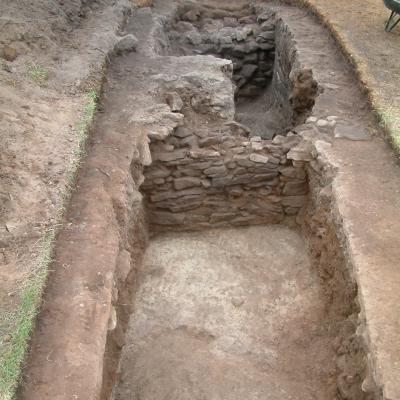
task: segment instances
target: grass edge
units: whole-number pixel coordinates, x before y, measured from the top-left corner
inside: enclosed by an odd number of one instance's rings
[[[84,155],[89,132],[94,119],[98,97],[97,90],[92,90],[85,94],[86,98],[83,107],[83,112],[76,125],[76,133],[78,140],[71,160],[65,174],[66,183],[61,191],[61,204],[56,213],[56,223],[43,234],[41,241],[41,255],[38,263],[27,280],[20,294],[20,303],[18,308],[10,315],[15,327],[11,335],[9,348],[0,360],[0,400],[12,400],[21,377],[21,366],[25,359],[36,317],[40,308],[42,296],[47,279],[50,264],[53,260],[53,256],[55,239],[62,226],[63,218],[70,199],[82,158]]]

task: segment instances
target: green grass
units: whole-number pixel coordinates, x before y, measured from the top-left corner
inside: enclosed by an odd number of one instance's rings
[[[40,260],[21,289],[18,309],[6,317],[6,324],[12,332],[6,350],[0,356],[0,400],[10,400],[14,397],[15,391],[21,377],[21,369],[25,359],[35,319],[39,311],[42,296],[53,254],[55,237],[61,226],[66,207],[69,201],[81,160],[85,152],[85,145],[94,116],[97,102],[97,95],[95,91],[90,91],[86,96],[82,115],[76,126],[78,142],[73,153],[66,175],[66,185],[61,193],[62,203],[57,213],[57,221],[54,228],[49,229],[42,238],[40,249]]]
[[[48,78],[48,72],[46,68],[41,65],[31,61],[30,61],[26,63],[27,67],[27,72],[30,79],[38,85],[42,87],[46,86]]]
[[[394,148],[399,155],[400,149],[400,111],[394,107],[384,108],[386,109],[375,110],[378,117],[380,124],[389,135]]]

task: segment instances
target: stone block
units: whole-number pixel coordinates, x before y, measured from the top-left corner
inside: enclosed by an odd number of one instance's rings
[[[225,123],[230,129],[232,133],[236,136],[248,137],[248,136],[250,133],[250,129],[246,126],[235,121],[229,121]]]
[[[138,40],[133,34],[128,34],[119,40],[114,46],[114,51],[115,53],[120,54],[128,52],[135,51],[137,46]]]
[[[201,186],[201,180],[200,178],[187,176],[188,177],[183,177],[175,179],[173,183],[176,190],[181,190],[192,187],[196,187]]]
[[[288,196],[306,194],[308,191],[308,185],[306,181],[298,181],[296,182],[287,182],[284,187],[283,192],[284,195],[290,195]]]
[[[144,174],[146,179],[150,179],[163,178],[167,177],[171,174],[171,170],[161,166],[160,166],[157,168],[145,169]]]
[[[287,157],[289,160],[302,161],[309,161],[313,160],[312,152],[313,148],[311,143],[303,141],[296,146],[291,148],[289,152],[287,153]]]
[[[301,168],[296,168],[292,167],[288,166],[290,167],[285,167],[280,169],[279,171],[283,176],[294,179],[299,179],[303,180],[306,178],[306,174],[305,170]]]
[[[157,160],[166,162],[169,161],[173,161],[185,158],[187,155],[187,150],[183,149],[179,149],[171,152],[157,152],[153,153],[154,155],[154,159]]]
[[[176,137],[180,138],[184,138],[193,134],[191,131],[183,127],[179,127],[176,129],[175,130],[173,135]]]
[[[223,165],[219,166],[213,166],[204,170],[204,174],[208,176],[212,176],[225,175],[227,172],[227,170],[225,166]]]
[[[152,194],[150,197],[151,202],[155,203],[171,199],[179,198],[180,197],[189,196],[200,195],[204,193],[204,189],[202,188],[191,188],[189,189],[177,191],[169,191]]]
[[[192,135],[182,139],[181,142],[181,146],[184,147],[188,147],[194,149],[199,147],[198,144],[198,139],[196,136]]]
[[[269,162],[269,157],[264,155],[258,154],[252,154],[249,156],[249,160],[256,163],[261,163],[265,164]]]
[[[174,172],[178,172],[180,175],[176,177],[185,176],[189,176],[198,177],[202,175],[202,171],[198,169],[193,169],[189,167],[191,167],[189,163],[187,166],[181,166],[183,167],[178,166],[178,170]]]
[[[194,159],[211,158],[219,157],[220,155],[221,154],[217,151],[204,149],[193,149],[195,150],[190,150],[189,153],[190,157]]]
[[[213,164],[213,162],[211,161],[206,161],[204,162],[194,162],[190,163],[190,168],[195,169],[203,170],[208,168],[212,166]]]
[[[181,98],[177,92],[169,92],[171,93],[167,93],[165,98],[167,103],[173,112],[180,111],[183,107],[183,102]]]
[[[212,137],[207,137],[199,139],[199,146],[202,147],[208,147],[210,146],[219,144],[221,141],[219,137],[215,136],[210,136]]]
[[[248,156],[246,155],[234,155],[233,157],[233,161],[238,165],[242,167],[249,167],[253,166],[253,163],[250,161]]]
[[[223,187],[228,185],[231,184],[232,178],[234,178],[230,175],[229,175],[225,177],[220,177],[212,178],[212,186],[215,187]]]
[[[275,38],[275,31],[273,30],[271,31],[264,31],[259,34],[256,39],[256,41],[265,42],[270,42],[273,44],[274,44]]]

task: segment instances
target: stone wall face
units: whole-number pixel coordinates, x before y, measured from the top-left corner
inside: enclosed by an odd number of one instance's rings
[[[318,85],[313,77],[312,70],[301,65],[299,59],[295,41],[289,27],[280,19],[276,20],[275,41],[275,58],[272,82],[272,88],[275,105],[278,107],[281,113],[287,121],[288,129],[305,122],[307,116],[310,114],[315,103],[315,99],[318,93]]]
[[[223,226],[274,223],[280,223],[288,216],[296,215],[305,203],[308,186],[306,177],[304,155],[301,149],[300,138],[293,134],[286,136],[278,136],[271,140],[263,140],[256,136],[248,140],[246,128],[234,122],[228,122],[221,129],[192,131],[184,127],[177,128],[173,134],[164,141],[155,141],[150,144],[153,163],[144,170],[145,181],[141,188],[144,194],[151,228],[155,231],[173,229],[198,229]]]
[[[233,17],[229,13],[224,18],[214,19],[207,17],[207,11],[199,11],[196,19],[190,20],[187,12],[180,16],[181,20],[175,23],[170,33],[170,39],[175,45],[175,51],[180,54],[192,53],[212,55],[232,61],[234,71],[233,80],[236,85],[236,95],[249,97],[260,95],[270,82],[273,71],[275,51],[275,26],[274,13],[266,12],[259,15],[253,14],[240,17]]]
[[[201,114],[192,94],[205,98],[216,89],[205,83],[205,72],[196,78],[196,88],[186,86],[184,76],[173,79],[159,75],[157,79],[163,81],[165,107],[169,106],[164,113],[173,124],[165,129],[155,126],[148,132],[150,160],[144,171],[145,180],[140,190],[144,193],[149,222],[153,231],[185,229],[189,230],[225,226],[274,223],[282,223],[286,217],[295,216],[305,204],[308,188],[305,164],[313,158],[301,137],[287,130],[271,139],[264,139],[251,132],[244,126],[232,120],[234,113],[216,113],[210,102],[202,101]],[[216,64],[213,79],[219,76],[221,88],[226,88],[226,93],[231,92],[233,109],[233,96],[232,83],[241,90],[247,89],[255,96],[267,83],[265,76],[273,74],[272,90],[275,96],[274,101],[280,108],[288,125],[293,126],[301,114],[305,116],[312,106],[318,88],[311,72],[301,66],[294,41],[288,28],[272,11],[261,8],[257,12],[244,18],[227,17],[217,20],[208,19],[202,14],[195,13],[193,22],[184,14],[174,25],[175,31],[169,33],[172,46],[182,45],[181,51],[215,54],[231,60],[233,64],[219,58],[201,56],[184,58],[210,65]],[[254,74],[244,79],[243,72],[253,66]],[[261,69],[267,58],[270,63],[267,70]],[[255,88],[254,79],[259,79],[259,85]],[[274,70],[271,65],[275,55]],[[243,86],[237,85],[243,79]],[[192,111],[197,111],[196,119]],[[259,74],[263,74],[263,83]]]
[[[274,11],[265,7],[260,6],[255,9],[248,9],[246,16],[228,14],[215,19],[209,17],[209,10],[200,8],[189,12],[185,9],[178,11],[177,20],[169,29],[169,37],[172,52],[181,55],[196,54],[211,55],[232,61],[233,69],[232,79],[235,85],[235,97],[253,97],[262,95],[267,87],[271,86],[270,107],[274,108],[284,122],[280,133],[285,133],[295,126],[304,122],[306,118],[310,114],[318,92],[318,86],[310,69],[301,64],[293,36],[289,28]]]

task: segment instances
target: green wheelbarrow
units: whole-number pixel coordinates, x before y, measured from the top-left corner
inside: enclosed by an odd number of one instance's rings
[[[387,22],[385,27],[385,31],[390,32],[400,21],[400,0],[383,0],[385,5],[391,12],[390,16]]]

